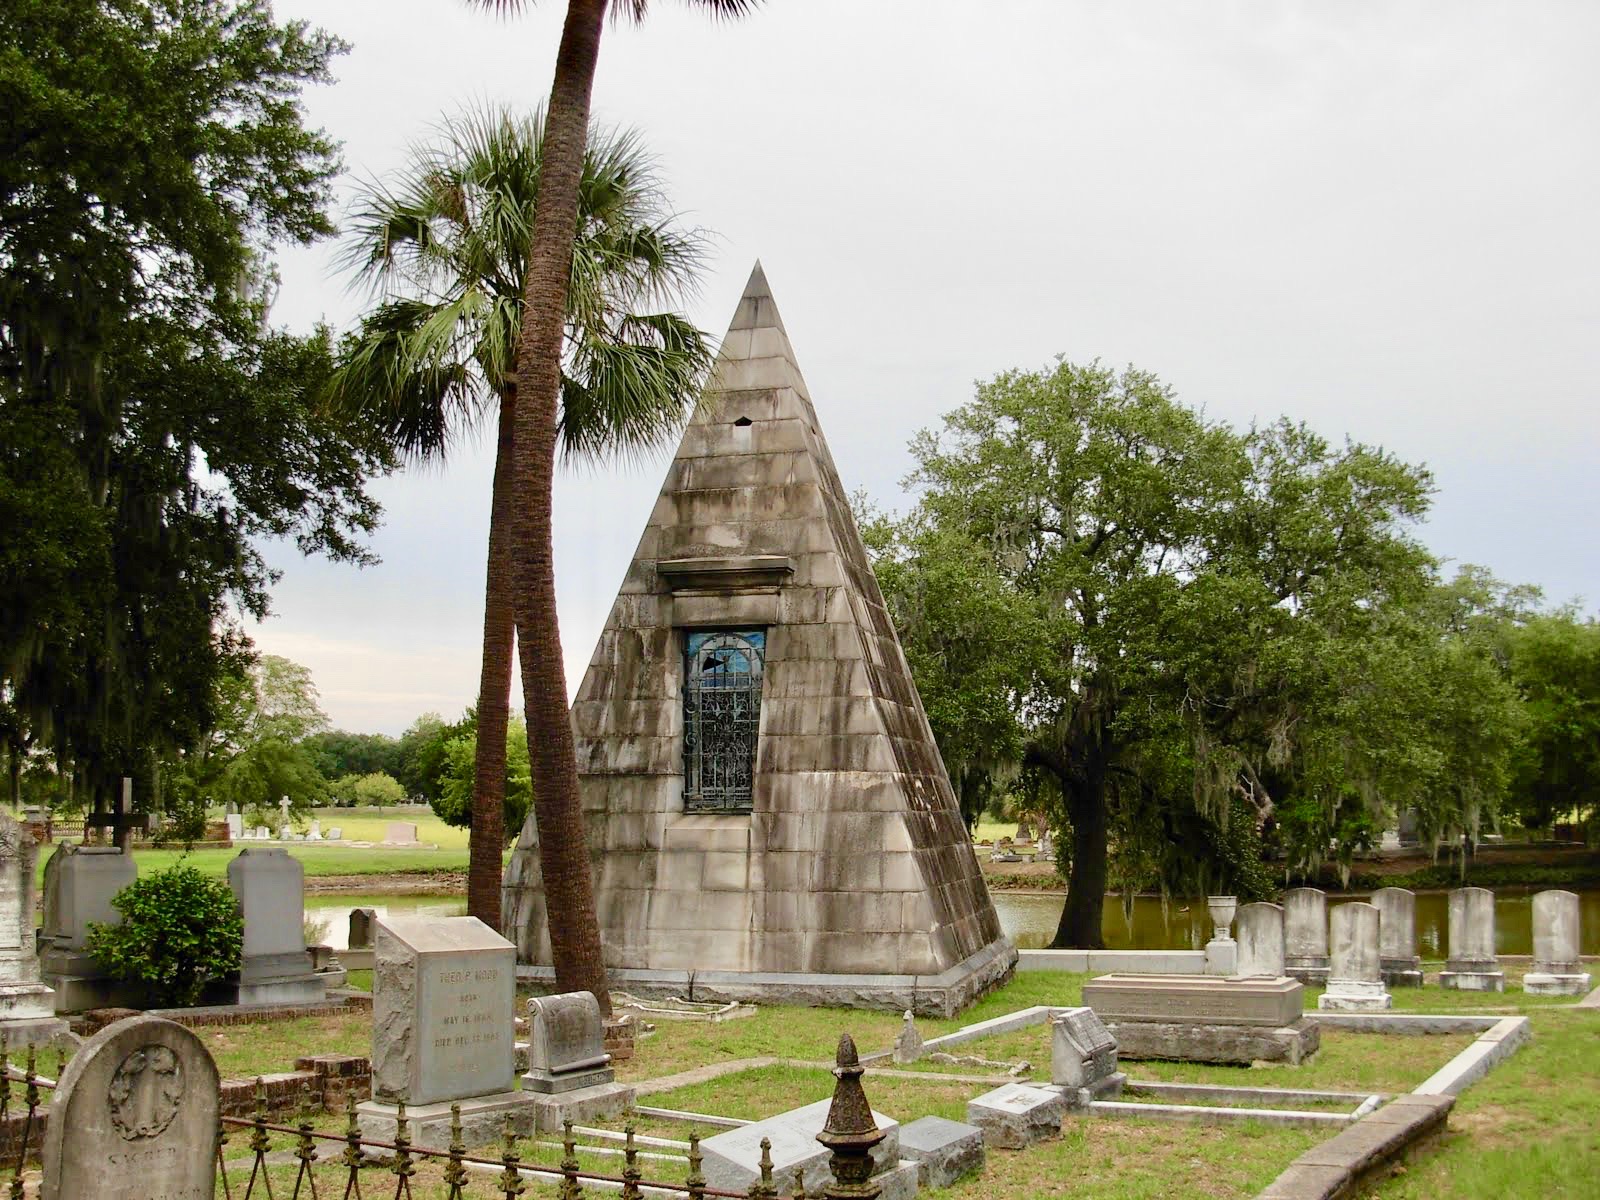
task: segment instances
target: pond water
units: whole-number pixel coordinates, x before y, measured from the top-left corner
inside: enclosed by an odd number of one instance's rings
[[[1134,901],[1131,919],[1125,917],[1120,897],[1106,898],[1102,927],[1108,949],[1203,949],[1213,930],[1203,901],[1172,899],[1164,908],[1158,896],[1138,896]],[[356,907],[372,907],[380,917],[391,914],[446,917],[466,914],[465,897],[450,894],[386,895],[311,894],[306,897],[306,919],[329,922],[325,942],[339,950],[347,946],[349,913]],[[1045,948],[1053,937],[1064,901],[1061,894],[1021,894],[999,890],[991,893],[1004,932],[1021,948]],[[1497,949],[1500,954],[1531,954],[1531,897],[1542,888],[1496,888]],[[1418,952],[1425,958],[1443,959],[1447,948],[1447,892],[1417,893]],[[1600,955],[1600,889],[1580,890],[1582,952]]]
[[[1108,897],[1104,906],[1103,929],[1107,949],[1203,949],[1212,932],[1204,901],[1171,899],[1165,907],[1155,896],[1138,896],[1134,901],[1131,919],[1125,917],[1121,898]],[[1046,947],[1054,935],[1064,902],[1061,894],[1039,895],[996,891],[991,893],[1003,930],[1021,949]],[[1495,888],[1497,953],[1526,955],[1532,953],[1531,899],[1542,887]],[[1417,893],[1418,952],[1423,958],[1443,959],[1447,948],[1447,891]],[[1582,951],[1586,954],[1600,954],[1600,889],[1580,890]],[[1330,904],[1337,904],[1341,898],[1330,897]]]

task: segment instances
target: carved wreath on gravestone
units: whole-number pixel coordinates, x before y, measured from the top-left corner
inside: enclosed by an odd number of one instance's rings
[[[166,1130],[176,1115],[184,1092],[182,1071],[176,1055],[170,1048],[156,1043],[133,1051],[125,1057],[113,1075],[108,1090],[108,1101],[113,1125],[124,1140],[134,1141],[156,1137]]]

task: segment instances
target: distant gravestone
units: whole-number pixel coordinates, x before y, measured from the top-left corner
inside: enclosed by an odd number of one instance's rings
[[[229,838],[233,840],[239,840],[243,838],[244,832],[243,818],[239,813],[230,812],[225,817]]]
[[[1497,960],[1494,896],[1490,890],[1476,887],[1465,887],[1450,891],[1448,898],[1448,956],[1445,970],[1440,975],[1440,985],[1450,989],[1500,992],[1504,990],[1504,975]]]
[[[906,1010],[903,1017],[903,1024],[896,1038],[892,1053],[893,1061],[899,1064],[909,1064],[918,1061],[925,1052],[924,1042],[915,1024],[914,1013],[910,1010]]]
[[[1320,889],[1298,888],[1286,891],[1283,896],[1285,928],[1285,974],[1304,983],[1323,984],[1328,979],[1329,951],[1326,896]]]
[[[1582,970],[1580,958],[1580,899],[1575,893],[1561,890],[1546,890],[1535,895],[1532,902],[1533,961],[1531,969],[1524,977],[1524,990],[1533,994],[1581,995],[1589,990],[1592,975]]]
[[[174,1022],[145,1015],[114,1022],[88,1041],[69,1062],[54,1092],[42,1154],[41,1200],[213,1200],[218,1132],[219,1073],[198,1036]]]
[[[1237,913],[1237,951],[1236,974],[1242,977],[1281,978],[1285,973],[1285,930],[1283,909],[1277,904],[1258,902],[1243,905]]]
[[[1384,986],[1381,976],[1379,945],[1379,910],[1365,901],[1339,904],[1332,910],[1330,922],[1331,965],[1326,990],[1317,1002],[1320,1011],[1381,1011],[1391,1008],[1392,999]]]
[[[354,949],[363,949],[372,947],[377,917],[374,908],[352,908],[348,920],[348,928],[347,947]]]
[[[418,844],[418,825],[414,822],[389,822],[386,827],[384,843],[388,845],[404,846]]]
[[[304,939],[304,874],[302,865],[282,848],[244,849],[228,864],[227,881],[238,901],[244,920],[243,956],[239,974],[238,1002],[242,1004],[290,1004],[319,1002],[325,998],[327,981],[314,972]]]
[[[1093,1100],[1119,1094],[1126,1077],[1118,1071],[1118,1049],[1116,1040],[1094,1010],[1085,1006],[1067,1010],[1052,1019],[1052,1082],[1066,1094],[1073,1107],[1084,1107]]]
[[[515,947],[476,918],[388,918],[376,922],[374,939],[372,1099],[357,1108],[364,1137],[388,1141],[396,1130],[397,1102],[405,1102],[414,1142],[441,1146],[449,1141],[450,1103],[459,1103],[469,1145],[482,1145],[498,1137],[507,1117],[523,1135],[534,1132],[533,1096],[514,1090],[513,1044],[515,993]]]
[[[66,1023],[55,1016],[53,990],[41,983],[35,922],[34,885],[37,844],[30,828],[15,821],[8,812],[0,808],[0,1033],[13,1048],[35,1042],[45,1042],[68,1029]]]
[[[1379,940],[1381,973],[1385,983],[1391,987],[1420,987],[1423,983],[1420,957],[1416,948],[1415,894],[1407,889],[1388,887],[1375,891],[1370,902],[1379,910]]]

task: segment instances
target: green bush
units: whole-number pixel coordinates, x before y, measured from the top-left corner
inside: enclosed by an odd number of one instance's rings
[[[92,924],[87,948],[113,977],[145,986],[158,1005],[178,1007],[195,1005],[207,983],[238,971],[242,956],[243,920],[237,901],[226,883],[180,863],[138,880],[117,894],[112,903],[123,919],[115,926]]]

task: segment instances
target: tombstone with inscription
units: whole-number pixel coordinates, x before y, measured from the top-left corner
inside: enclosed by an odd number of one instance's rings
[[[1523,982],[1526,991],[1533,994],[1581,995],[1589,991],[1591,975],[1582,970],[1580,955],[1580,899],[1575,893],[1561,890],[1546,890],[1535,895],[1532,902],[1533,963]]]
[[[1237,914],[1238,942],[1236,974],[1241,977],[1281,978],[1285,973],[1285,933],[1283,909],[1279,905],[1263,902],[1242,905]]]
[[[515,948],[477,918],[387,918],[376,922],[373,991],[372,1099],[357,1107],[362,1136],[381,1141],[391,1140],[396,1128],[397,1103],[405,1102],[412,1141],[439,1147],[450,1141],[451,1103],[458,1103],[468,1145],[482,1145],[497,1139],[508,1117],[519,1134],[533,1133],[535,1095],[514,1090],[513,1037],[515,1018]]]
[[[1331,966],[1326,990],[1317,1002],[1320,1011],[1381,1011],[1391,1008],[1392,999],[1384,986],[1381,976],[1379,948],[1379,910],[1365,901],[1339,904],[1332,911],[1330,921]]]
[[[605,1024],[595,995],[586,991],[534,998],[529,1001],[528,1072],[522,1076],[523,1093],[538,1093],[534,1123],[540,1130],[560,1130],[566,1120],[587,1125],[630,1107],[635,1098],[635,1089],[616,1082],[604,1044]]]
[[[138,877],[133,858],[120,848],[61,843],[46,865],[41,967],[43,982],[53,990],[56,1013],[85,1011],[89,1009],[129,1005],[141,999],[136,988],[107,976],[101,964],[88,953],[87,941],[91,923],[114,925],[122,920],[111,903],[115,896]]]
[[[1061,1089],[1039,1087],[1018,1083],[1008,1083],[968,1102],[967,1122],[983,1131],[986,1146],[1017,1150],[1024,1149],[1038,1141],[1060,1136],[1062,1120],[1069,1107],[1069,1101]]]
[[[1379,912],[1380,967],[1383,980],[1389,987],[1421,987],[1423,981],[1421,962],[1416,946],[1415,894],[1407,889],[1388,887],[1375,891],[1370,901]]]
[[[325,1000],[327,981],[315,972],[304,940],[304,872],[300,863],[281,848],[242,850],[227,866],[228,883],[239,903],[244,922],[243,957],[239,973],[238,1004],[290,1004],[313,1003]]]
[[[219,1074],[201,1039],[180,1024],[154,1017],[136,1016],[112,1023],[89,1040],[69,1062],[54,1091],[42,1152],[41,1200],[213,1200],[219,1128]]]
[[[0,1034],[12,1047],[46,1041],[67,1030],[66,1022],[56,1017],[53,990],[41,983],[35,927],[34,884],[37,844],[30,828],[15,821],[6,810],[0,809]]]
[[[1445,970],[1440,975],[1440,985],[1450,989],[1500,992],[1504,990],[1504,975],[1497,960],[1494,896],[1490,890],[1476,887],[1463,887],[1450,892],[1448,898],[1448,956]]]
[[[1052,1019],[1052,1081],[1068,1099],[1070,1108],[1083,1108],[1096,1099],[1112,1098],[1120,1094],[1127,1076],[1118,1071],[1118,1043],[1092,1008],[1080,1007],[1066,1010]]]
[[[1298,888],[1286,891],[1283,896],[1285,931],[1286,975],[1307,984],[1324,984],[1328,978],[1329,954],[1326,896],[1320,889]]]
[[[389,822],[386,827],[384,845],[401,846],[414,846],[418,844],[418,825],[414,822]]]
[[[1125,974],[1101,976],[1083,985],[1083,1001],[1099,1015],[1117,1041],[1120,1060],[1163,1059],[1248,1065],[1257,1061],[1282,1061],[1296,1066],[1320,1047],[1320,1027],[1304,1015],[1303,985],[1292,979]]]

